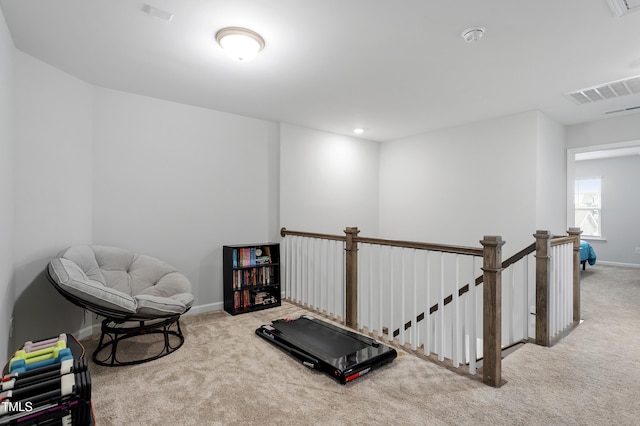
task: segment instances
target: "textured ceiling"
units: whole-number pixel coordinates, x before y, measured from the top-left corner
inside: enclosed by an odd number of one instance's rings
[[[383,141],[396,139],[427,131],[529,110],[540,110],[563,125],[611,117],[604,112],[640,105],[640,94],[580,105],[564,94],[640,74],[640,12],[615,18],[605,0],[476,1],[384,0],[150,0],[146,3],[175,15],[170,23],[143,13],[144,2],[125,0],[0,0],[0,5],[17,49],[94,85],[190,104],[267,120],[285,122],[347,135],[357,126],[366,129],[361,138]],[[243,26],[259,32],[267,45],[255,61],[248,63],[233,62],[223,54],[214,41],[215,32],[225,26]],[[480,42],[465,44],[460,33],[470,26],[485,26],[486,32]],[[638,109],[618,113],[638,115]]]

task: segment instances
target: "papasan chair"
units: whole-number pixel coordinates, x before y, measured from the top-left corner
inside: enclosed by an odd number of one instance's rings
[[[76,245],[65,249],[50,261],[46,270],[48,278],[57,290],[71,302],[103,317],[100,340],[92,358],[98,365],[115,366],[137,364],[157,359],[173,352],[182,346],[184,338],[179,322],[180,317],[191,308],[194,300],[189,280],[172,266],[154,257],[132,253],[121,248],[102,246]],[[126,360],[117,359],[118,342],[137,336],[161,334],[163,341],[149,344],[154,347],[161,346],[160,350],[153,350],[150,356],[147,351],[137,357],[127,353]]]

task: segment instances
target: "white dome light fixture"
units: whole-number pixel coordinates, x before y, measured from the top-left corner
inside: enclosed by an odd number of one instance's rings
[[[237,27],[228,27],[220,30],[216,33],[216,42],[220,45],[227,55],[236,60],[242,62],[247,62],[253,60],[257,55],[265,46],[265,40],[257,33],[248,29]]]
[[[461,34],[462,38],[468,43],[479,41],[482,37],[485,31],[485,27],[472,27],[464,30]]]

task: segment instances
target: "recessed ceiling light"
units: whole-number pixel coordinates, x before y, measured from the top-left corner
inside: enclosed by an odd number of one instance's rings
[[[353,132],[357,134],[361,134],[365,131],[364,130],[363,128],[357,128],[353,129]]]
[[[265,46],[265,40],[257,33],[248,29],[236,27],[229,27],[219,30],[216,34],[216,40],[228,56],[236,60],[243,62],[247,62],[253,60],[257,55]]]

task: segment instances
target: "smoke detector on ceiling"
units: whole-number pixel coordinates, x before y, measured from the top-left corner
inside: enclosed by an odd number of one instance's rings
[[[634,11],[640,10],[640,0],[606,0],[613,13],[615,17],[620,17]]]
[[[462,38],[468,43],[479,41],[482,37],[485,31],[485,27],[472,27],[464,30],[461,34]]]

